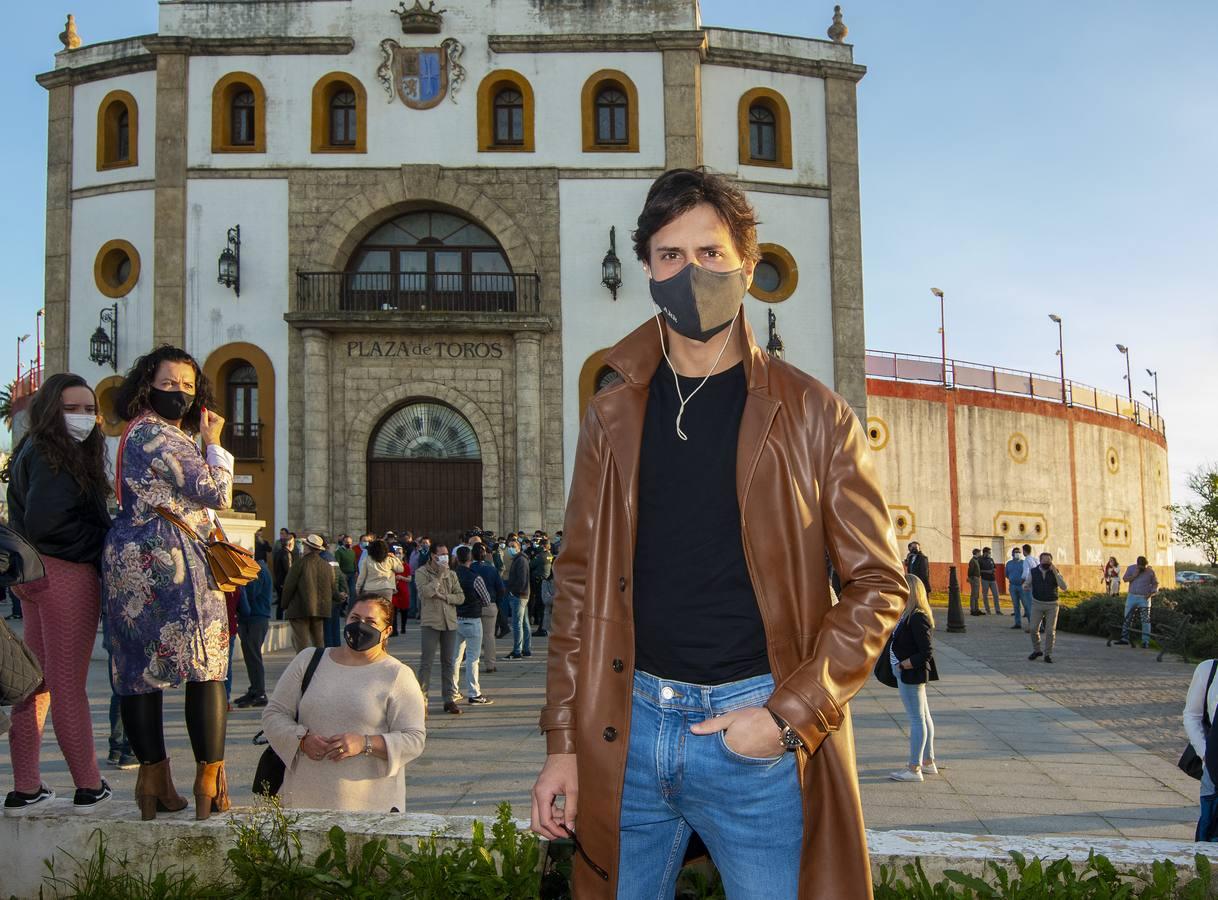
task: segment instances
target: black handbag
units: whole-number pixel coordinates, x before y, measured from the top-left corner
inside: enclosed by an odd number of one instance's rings
[[[1180,769],[1192,778],[1200,780],[1203,773],[1203,760],[1196,752],[1190,740],[1183,752],[1177,764]],[[1209,713],[1208,694],[1218,668],[1218,659],[1212,665],[1203,696],[1203,724],[1207,737],[1211,730],[1211,723]]]
[[[876,663],[874,670],[875,677],[882,683],[891,688],[897,688],[898,684],[896,676],[892,669],[890,655],[895,629],[893,633],[889,635],[882,652]]]
[[[267,796],[277,796],[282,787],[287,766],[269,744],[264,750],[257,765],[252,789],[255,794],[263,794]],[[324,652],[324,648],[316,648],[302,679],[300,697],[302,698],[310,683]],[[298,697],[296,719],[299,720],[299,707],[300,701]],[[258,735],[253,741],[258,742]]]

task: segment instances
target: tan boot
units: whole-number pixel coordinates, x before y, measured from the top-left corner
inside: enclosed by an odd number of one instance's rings
[[[194,786],[194,793],[196,805],[196,820],[204,820],[209,818],[212,812],[223,812],[228,810],[231,804],[228,793],[224,761],[207,763],[197,762],[197,771]]]
[[[167,758],[156,763],[141,764],[138,771],[135,789],[135,799],[140,810],[142,820],[154,820],[158,812],[179,812],[187,806],[187,800],[178,794],[172,780],[169,758]]]

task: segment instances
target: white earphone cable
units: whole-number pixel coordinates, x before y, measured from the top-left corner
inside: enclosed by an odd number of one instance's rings
[[[677,436],[683,441],[687,441],[688,437],[681,428],[681,421],[686,406],[707,382],[719,364],[731,339],[735,323],[741,312],[738,311],[737,315],[733,318],[728,330],[726,338],[717,356],[706,375],[693,391],[686,397],[682,395],[679,378],[667,353],[663,331],[658,311],[654,317],[659,330],[662,353],[672,372],[675,386],[680,403],[678,412],[675,422]]]

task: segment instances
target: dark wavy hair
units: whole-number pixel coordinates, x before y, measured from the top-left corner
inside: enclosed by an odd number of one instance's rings
[[[377,539],[371,542],[366,550],[373,561],[379,563],[387,559],[389,550],[388,545],[385,541]]]
[[[131,421],[150,408],[149,397],[158,368],[164,362],[190,363],[195,371],[195,399],[181,421],[181,429],[195,435],[200,431],[201,409],[213,407],[215,402],[210,383],[197,361],[187,351],[168,345],[163,345],[137,359],[116,391],[114,405],[117,415],[127,421]]]
[[[112,492],[108,475],[105,439],[100,427],[96,427],[83,442],[76,442],[67,431],[62,408],[62,394],[66,389],[76,387],[92,388],[83,377],[70,373],[60,373],[48,377],[30,401],[28,430],[15,447],[0,476],[5,482],[9,481],[12,462],[17,459],[28,441],[44,456],[53,472],[67,472],[78,484],[83,492],[91,494],[104,501]]]
[[[637,228],[632,234],[636,256],[640,261],[650,264],[650,239],[659,231],[675,219],[702,203],[711,206],[728,228],[736,250],[743,260],[757,262],[761,257],[756,234],[758,221],[754,210],[742,191],[723,176],[701,167],[697,169],[671,169],[659,176],[649,189],[644,207],[637,220]]]

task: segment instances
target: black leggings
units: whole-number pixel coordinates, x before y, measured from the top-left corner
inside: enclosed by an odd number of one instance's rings
[[[214,762],[223,760],[226,731],[227,704],[224,681],[188,682],[185,688],[185,719],[195,759],[199,762]],[[121,697],[120,709],[123,725],[133,751],[141,763],[157,763],[167,758],[163,728],[163,692],[157,691],[149,693]]]

